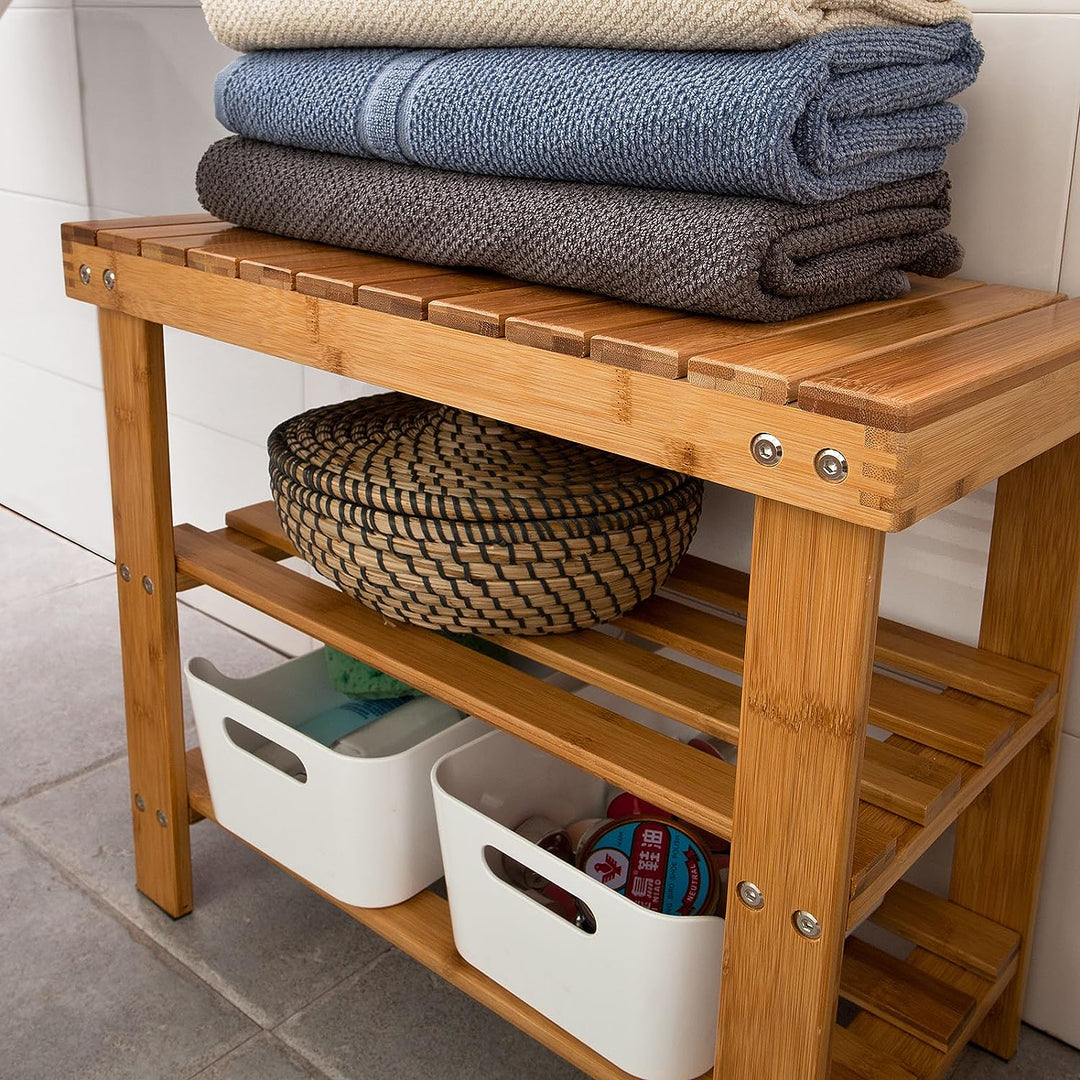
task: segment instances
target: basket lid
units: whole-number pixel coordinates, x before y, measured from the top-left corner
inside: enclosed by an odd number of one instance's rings
[[[682,474],[400,393],[388,393],[310,410],[282,423],[269,435],[268,448],[273,466],[302,485],[346,501],[391,512],[432,518],[467,520],[529,520],[597,515],[628,508],[659,498],[688,481]]]

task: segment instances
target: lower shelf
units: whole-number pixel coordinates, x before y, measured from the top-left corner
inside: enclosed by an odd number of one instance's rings
[[[841,979],[841,997],[860,1009],[849,1026],[834,1028],[830,1080],[941,1080],[978,1025],[1016,972],[1020,936],[978,915],[900,881],[872,919],[917,946],[904,961],[863,942],[849,937]],[[365,909],[342,903],[306,882],[309,887],[415,959],[597,1080],[633,1080],[629,1076],[467,963],[458,954],[454,946],[448,904],[429,890],[391,908]],[[199,749],[187,754],[188,792],[192,820],[216,819]]]

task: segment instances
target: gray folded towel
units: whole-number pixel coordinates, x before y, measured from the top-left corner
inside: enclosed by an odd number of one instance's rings
[[[959,269],[963,253],[956,239],[942,231],[949,223],[948,177],[940,172],[810,206],[758,199],[456,173],[308,151],[233,137],[211,145],[197,168],[197,188],[201,204],[217,217],[258,230],[441,265],[483,267],[528,281],[585,290],[652,305],[756,321],[778,321],[849,303],[900,296],[909,288],[904,270],[943,277]]]

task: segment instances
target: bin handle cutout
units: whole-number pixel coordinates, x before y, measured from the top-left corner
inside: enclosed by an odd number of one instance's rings
[[[570,927],[589,935],[596,934],[596,920],[591,909],[575,894],[548,880],[540,873],[512,858],[491,845],[485,845],[482,850],[485,867],[503,886],[548,910]],[[505,878],[508,871],[521,873],[524,885],[531,882],[536,884],[538,889],[520,887]]]
[[[230,716],[225,716],[223,725],[226,735],[230,742],[240,750],[274,768],[292,780],[302,783],[307,783],[307,769],[303,762],[294,752],[253,730]]]

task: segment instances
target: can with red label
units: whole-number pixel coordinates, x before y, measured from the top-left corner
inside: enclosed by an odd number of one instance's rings
[[[645,817],[637,817],[612,822],[590,835],[578,853],[579,867],[586,873],[644,908],[672,915],[709,915],[715,913],[719,892],[719,874],[713,862],[707,841],[692,828],[672,821]]]

